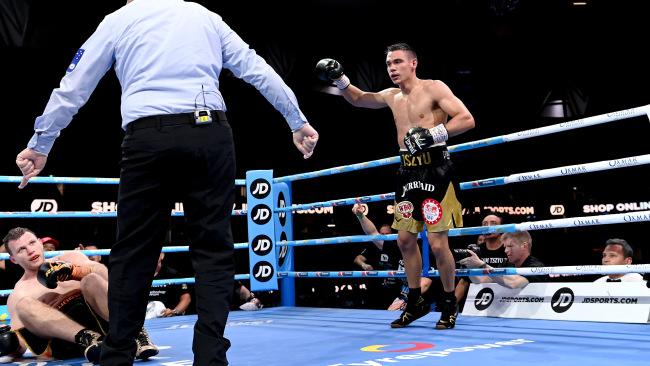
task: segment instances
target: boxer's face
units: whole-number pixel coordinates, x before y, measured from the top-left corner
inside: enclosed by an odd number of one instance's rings
[[[402,50],[397,50],[395,51],[388,52],[386,59],[387,71],[394,84],[399,84],[410,78],[414,73],[417,63],[417,58],[412,58],[410,53]]]
[[[31,232],[25,232],[18,240],[10,241],[6,244],[10,246],[12,254],[10,258],[11,261],[25,269],[37,269],[44,262],[43,245],[39,239]]]

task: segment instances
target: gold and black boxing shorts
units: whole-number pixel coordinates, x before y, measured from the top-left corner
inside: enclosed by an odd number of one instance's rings
[[[395,201],[393,229],[404,230],[413,233],[420,233],[426,224],[428,232],[441,232],[457,227],[462,227],[462,207],[456,196],[453,180],[453,166],[446,146],[435,146],[415,155],[411,155],[406,151],[400,151],[400,167],[398,173]]]
[[[85,328],[93,330],[103,334],[107,334],[108,328],[108,323],[97,314],[85,300],[79,290],[75,290],[60,297],[62,298],[53,307],[62,312]],[[52,357],[58,359],[63,359],[74,358],[83,356],[83,349],[75,343],[56,338],[49,339],[40,337],[24,327],[15,331],[31,352],[38,356]]]

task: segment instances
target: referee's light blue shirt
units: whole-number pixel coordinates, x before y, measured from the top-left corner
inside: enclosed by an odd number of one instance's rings
[[[222,69],[227,68],[236,76],[253,85],[283,115],[291,129],[296,129],[308,121],[300,110],[294,94],[277,73],[226,24],[220,16],[195,3],[178,0],[135,0],[104,18],[94,33],[74,56],[59,87],[53,91],[44,113],[35,120],[35,133],[27,146],[47,155],[61,130],[67,126],[80,107],[84,105],[102,77],[113,65],[122,88],[121,109],[123,130],[130,122],[145,116],[191,112],[198,106],[206,106],[210,109],[226,111],[226,107],[219,88],[219,76]]]

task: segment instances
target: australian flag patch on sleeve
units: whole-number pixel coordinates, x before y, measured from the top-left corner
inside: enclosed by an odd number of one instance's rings
[[[78,63],[83,55],[85,51],[85,50],[80,48],[76,53],[71,62],[67,70],[67,72],[73,72],[76,67]]]

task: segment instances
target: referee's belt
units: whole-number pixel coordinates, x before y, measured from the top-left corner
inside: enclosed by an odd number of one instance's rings
[[[136,130],[150,128],[158,128],[170,126],[184,125],[186,124],[199,126],[203,123],[197,123],[194,111],[189,113],[169,114],[158,115],[143,117],[129,123],[126,128],[126,132],[130,133]],[[225,112],[220,110],[211,110],[210,112],[212,119],[212,123],[220,122],[225,124],[227,120]]]

